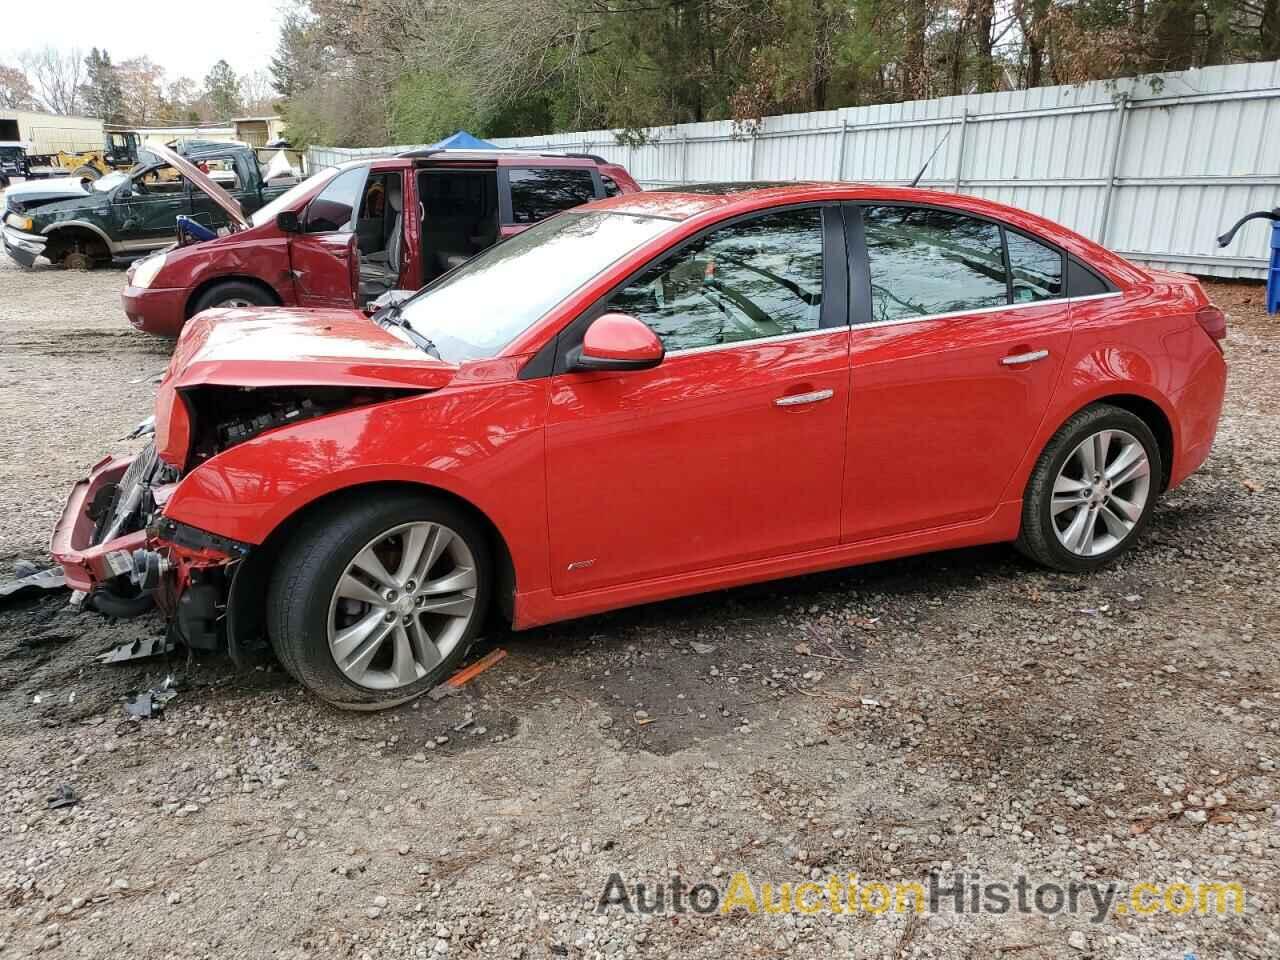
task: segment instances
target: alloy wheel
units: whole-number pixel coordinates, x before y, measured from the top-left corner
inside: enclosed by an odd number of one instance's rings
[[[240,297],[229,297],[212,305],[213,308],[240,308],[249,307],[254,305],[251,301],[246,298]]]
[[[1151,469],[1146,450],[1135,436],[1123,430],[1105,429],[1088,436],[1067,457],[1055,479],[1050,510],[1054,531],[1060,544],[1078,557],[1098,557],[1117,547],[1133,530],[1143,515],[1151,490]]]
[[[421,521],[400,525],[371,540],[347,565],[333,590],[328,619],[328,644],[335,663],[350,682],[367,689],[386,690],[407,686],[426,676],[454,650],[479,612],[476,605],[477,571],[473,554],[460,534],[439,523]]]

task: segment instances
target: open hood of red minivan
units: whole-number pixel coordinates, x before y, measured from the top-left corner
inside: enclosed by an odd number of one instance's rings
[[[458,367],[436,359],[382,327],[356,309],[310,309],[255,307],[207,310],[188,322],[174,351],[164,386],[176,390],[202,385],[250,387],[303,386],[386,387],[435,390],[452,381]]]

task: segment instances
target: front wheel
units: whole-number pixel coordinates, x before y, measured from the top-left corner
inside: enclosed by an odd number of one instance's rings
[[[1147,424],[1132,412],[1106,404],[1097,404],[1084,409],[1067,421],[1045,448],[1030,479],[1024,499],[1022,524],[1017,546],[1025,554],[1048,567],[1069,572],[1089,572],[1107,564],[1132,547],[1148,523],[1158,495],[1163,468],[1159,446]]]
[[[276,304],[276,300],[270,293],[254,284],[241,281],[225,281],[214,285],[200,295],[193,304],[191,314],[193,316],[206,309],[221,308],[238,308],[254,306],[270,306]]]
[[[280,662],[295,678],[331,704],[354,709],[380,709],[403,703],[435,687],[460,663],[484,623],[491,582],[490,548],[484,532],[467,513],[444,501],[407,494],[349,499],[304,521],[280,556],[268,593],[268,632]]]

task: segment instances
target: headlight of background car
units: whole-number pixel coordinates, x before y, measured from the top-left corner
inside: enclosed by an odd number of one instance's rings
[[[166,257],[163,253],[146,258],[136,264],[131,272],[131,282],[133,286],[145,289],[149,287],[166,262]]]
[[[30,231],[33,226],[33,221],[31,217],[20,216],[18,213],[9,213],[5,218],[5,222],[17,229],[26,231]]]

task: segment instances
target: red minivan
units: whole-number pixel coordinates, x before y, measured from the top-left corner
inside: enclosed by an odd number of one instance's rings
[[[128,319],[139,330],[174,338],[189,318],[207,308],[283,305],[313,307],[364,306],[392,289],[416,290],[492,244],[556,213],[589,201],[640,190],[625,169],[590,154],[544,154],[512,151],[422,150],[391,157],[354,161],[317,173],[246,218],[234,199],[179,155],[165,158],[229,213],[233,228],[230,234],[203,241],[180,240],[178,245],[137,262],[130,268],[122,300]]]

